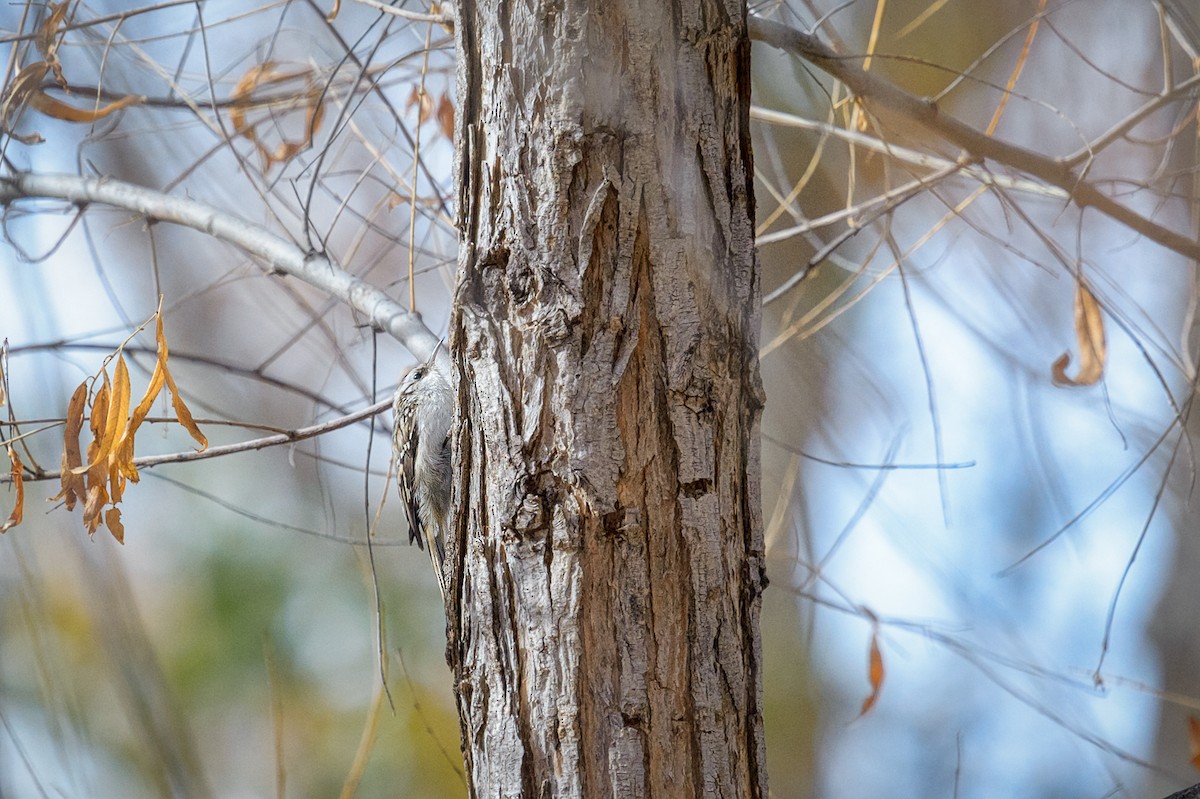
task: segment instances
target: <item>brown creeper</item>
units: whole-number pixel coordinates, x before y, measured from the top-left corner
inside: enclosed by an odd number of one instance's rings
[[[446,592],[443,571],[445,530],[450,500],[450,459],[449,435],[453,412],[453,393],[448,379],[435,365],[436,352],[427,362],[415,366],[403,377],[395,394],[393,440],[399,494],[404,505],[409,527],[409,542],[428,550],[443,600]]]

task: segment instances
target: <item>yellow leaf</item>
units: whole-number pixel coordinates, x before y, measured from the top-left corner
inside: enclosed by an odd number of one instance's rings
[[[21,523],[23,516],[24,493],[23,472],[23,465],[12,446],[8,444],[7,451],[11,466],[10,474],[15,490],[16,498],[14,507],[8,518],[0,526],[0,533],[3,533]]]
[[[1103,376],[1106,360],[1106,344],[1104,327],[1100,306],[1091,291],[1080,280],[1075,297],[1075,330],[1080,353],[1080,368],[1074,379],[1065,373],[1072,357],[1066,352],[1052,363],[1052,377],[1054,384],[1062,386],[1084,386],[1096,384]]]

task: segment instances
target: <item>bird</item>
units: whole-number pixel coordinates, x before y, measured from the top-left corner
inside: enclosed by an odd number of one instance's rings
[[[409,528],[409,543],[428,551],[443,600],[447,597],[444,572],[446,526],[450,501],[451,454],[450,449],[450,429],[453,417],[454,393],[447,376],[437,367],[436,349],[429,359],[410,368],[402,377],[394,397],[393,450],[396,466],[398,492],[404,506]]]

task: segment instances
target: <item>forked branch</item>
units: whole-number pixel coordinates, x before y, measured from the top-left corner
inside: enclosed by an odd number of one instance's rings
[[[1066,192],[1079,208],[1092,207],[1164,247],[1193,260],[1200,260],[1200,242],[1163,226],[1117,202],[1080,176],[1073,167],[1078,162],[1077,158],[1059,160],[988,135],[951,116],[942,114],[934,102],[911,94],[892,83],[856,66],[852,59],[839,55],[816,37],[783,24],[751,16],[748,25],[751,38],[790,53],[814,65],[845,85],[868,105],[873,104],[919,125],[964,150],[973,159],[979,161],[991,160],[1033,176]]]

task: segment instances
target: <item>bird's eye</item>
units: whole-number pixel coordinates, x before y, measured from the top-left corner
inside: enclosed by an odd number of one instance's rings
[[[413,370],[412,374],[412,378],[414,381],[419,380],[424,376],[424,367],[418,366]]]

